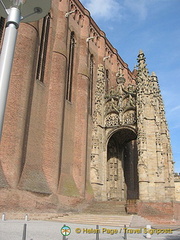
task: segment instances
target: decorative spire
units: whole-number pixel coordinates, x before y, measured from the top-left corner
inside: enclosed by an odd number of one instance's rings
[[[153,93],[155,93],[159,94],[160,93],[160,89],[158,81],[158,78],[155,72],[152,72],[151,76],[150,80],[151,78],[151,86]]]
[[[140,50],[139,53],[137,61],[138,61],[138,66],[137,64],[139,76],[141,76],[143,73],[143,75],[148,76],[149,72],[147,68],[146,59],[144,54],[142,50]]]

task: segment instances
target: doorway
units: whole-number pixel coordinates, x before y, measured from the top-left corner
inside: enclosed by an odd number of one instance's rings
[[[123,201],[129,199],[138,199],[139,195],[138,182],[138,176],[137,165],[138,159],[136,139],[136,135],[134,131],[127,129],[121,129],[114,133],[110,138],[108,142],[107,149],[107,197],[108,201]]]

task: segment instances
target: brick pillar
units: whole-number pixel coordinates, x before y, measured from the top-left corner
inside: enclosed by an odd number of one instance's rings
[[[36,24],[27,24],[21,23],[18,35],[12,73],[7,102],[4,123],[3,133],[1,142],[0,153],[0,158],[5,177],[10,186],[14,188],[17,186],[22,170],[24,163],[24,157],[26,150],[26,144],[28,129],[29,113],[28,115],[30,101],[30,97],[32,92],[34,77],[35,68],[34,63],[35,56],[36,52],[36,48],[37,34]]]
[[[79,197],[79,192],[73,178],[72,170],[72,166],[74,150],[74,126],[75,126],[74,122],[75,114],[76,88],[77,70],[79,54],[78,47],[75,43],[74,50],[74,56],[72,76],[72,90],[70,99],[66,99],[67,86],[65,86],[65,95],[64,99],[65,101],[63,106],[64,108],[62,126],[62,137],[60,157],[60,174],[58,188],[58,194],[65,196],[74,197]],[[65,69],[64,84],[67,85],[67,78],[69,59],[70,36],[72,31],[74,31],[73,26],[72,28],[71,21],[75,22],[74,21],[74,16],[73,14],[66,18],[63,16],[66,21],[66,34],[66,41],[67,53],[67,60],[66,58],[67,65]],[[75,32],[75,36],[78,36],[78,32],[79,28]],[[67,13],[71,10],[69,6],[69,9],[65,9]],[[65,11],[64,14],[65,16]]]
[[[77,186],[80,192],[80,194],[84,196],[85,192],[86,178],[87,158],[88,138],[88,120],[89,98],[89,65],[88,58],[90,58],[88,51],[88,45],[86,40],[89,35],[89,18],[86,16],[84,16],[84,26],[81,30],[80,42],[79,57],[80,55],[78,68],[77,87],[76,104],[75,109],[75,140],[76,138],[75,145],[75,149],[73,163],[73,175]]]
[[[52,39],[54,42],[52,52],[51,64],[50,77],[47,106],[46,122],[44,139],[43,154],[43,160],[44,158],[43,166],[43,170],[48,180],[48,183],[53,192],[57,192],[58,184],[59,184],[61,157],[62,145],[63,137],[62,139],[63,131],[64,108],[65,94],[65,86],[67,58],[67,30],[68,20],[65,16],[65,14],[68,10],[69,4],[67,3],[61,2],[57,4],[59,4],[59,8],[55,7],[54,9],[53,18],[56,19],[56,26],[52,35]]]
[[[64,17],[68,7],[68,4],[63,4],[58,1],[53,1],[53,12],[48,43],[48,48],[46,62],[44,82],[36,81],[33,96],[33,101],[31,114],[30,131],[28,142],[28,149],[26,157],[26,162],[20,184],[20,188],[34,192],[46,193],[49,194],[57,192],[59,178],[61,145],[62,135],[63,116],[64,104],[64,94],[66,66],[66,51],[67,19]]]

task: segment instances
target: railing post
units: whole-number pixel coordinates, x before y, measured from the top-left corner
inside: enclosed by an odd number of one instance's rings
[[[99,225],[96,225],[96,231],[97,229],[96,234],[96,240],[99,240]]]
[[[124,227],[124,237],[122,237],[126,240],[127,240],[127,229],[125,224]]]
[[[27,224],[24,224],[23,231],[23,233],[22,240],[26,240],[26,234]]]
[[[5,213],[3,213],[2,216],[2,221],[3,221],[7,220],[5,218]]]
[[[148,232],[147,232],[146,237],[147,239],[151,239],[151,234]],[[147,225],[146,227],[147,231],[150,230],[151,229],[151,225]]]
[[[28,221],[28,214],[26,214],[25,217],[25,221]]]

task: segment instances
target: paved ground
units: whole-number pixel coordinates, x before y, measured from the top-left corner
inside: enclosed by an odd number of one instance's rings
[[[150,230],[153,235],[150,235],[151,239],[158,240],[180,240],[180,225],[175,224],[171,226],[166,225],[155,225],[151,223],[145,219],[140,217],[131,215],[121,216],[93,215],[89,214],[69,215],[66,216],[62,215],[51,215],[47,214],[45,218],[49,221],[35,220],[31,220],[31,214],[28,221],[22,220],[16,220],[8,219],[8,214],[5,221],[0,220],[0,240],[65,240],[61,233],[61,229],[64,225],[68,226],[71,230],[71,234],[65,238],[71,240],[119,240],[123,239],[134,240],[139,240],[146,239],[147,236],[146,231],[147,233],[146,225],[151,224],[154,229]],[[23,234],[24,226],[26,226],[26,234],[26,238],[23,238]],[[97,223],[99,226],[99,230],[96,230]],[[127,229],[123,228],[126,224]],[[43,218],[43,217],[39,215],[39,218]],[[95,234],[99,231],[99,235]]]
[[[45,221],[33,221],[11,220],[8,221],[0,222],[0,240],[44,240],[65,240],[61,233],[61,229],[65,224],[61,222]],[[122,239],[137,240],[145,239],[146,233],[146,228],[129,228],[125,231],[129,231],[126,236],[124,227],[99,226],[99,230],[96,230],[96,225],[65,223],[71,230],[71,234],[65,238],[71,240],[80,240],[78,239],[87,240],[96,240],[97,238],[96,232],[100,231],[99,232],[99,240],[118,240]],[[151,239],[158,240],[180,240],[180,231],[171,231],[171,229],[154,229],[154,234],[151,235]],[[26,224],[26,238],[23,239],[24,224]],[[167,233],[163,233],[164,230]]]

